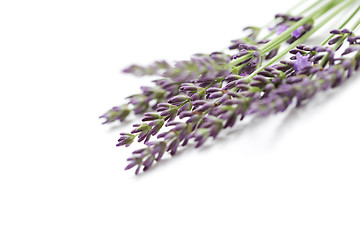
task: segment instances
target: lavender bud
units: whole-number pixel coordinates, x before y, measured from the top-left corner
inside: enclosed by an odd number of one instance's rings
[[[296,22],[302,19],[304,17],[300,16],[291,16],[287,19],[290,21],[292,21]]]
[[[264,39],[266,40],[261,40],[256,43],[258,44],[265,44],[269,42],[271,40],[268,39]]]
[[[186,117],[190,117],[194,115],[195,113],[189,111],[185,111],[183,112],[179,115],[180,120],[181,119]]]
[[[290,15],[279,13],[275,15],[275,18],[284,18],[282,19],[286,20],[290,17],[288,16]]]
[[[268,81],[266,78],[258,75],[254,77],[253,76],[253,80],[254,80],[258,81],[262,83],[267,83]]]
[[[279,62],[285,65],[287,65],[293,67],[294,66],[294,62],[285,60],[282,60]]]
[[[266,71],[262,71],[257,74],[265,77],[274,77],[274,74],[270,72]]]
[[[189,96],[185,95],[178,95],[176,96],[175,96],[169,99],[168,102],[172,104],[179,105],[180,105],[185,102],[189,100]]]
[[[156,119],[160,119],[161,117],[161,116],[155,113],[145,113],[144,115],[145,117],[141,120],[144,121],[152,121]]]
[[[346,49],[344,51],[341,55],[343,56],[359,50],[359,48],[354,46],[351,46]]]
[[[303,81],[303,77],[299,76],[292,76],[288,78],[287,78],[286,82],[289,84],[292,84]]]
[[[350,34],[353,32],[347,29],[342,29],[341,32],[343,34]]]
[[[266,56],[265,59],[267,60],[271,59],[277,55],[278,51],[277,47],[276,49],[271,50]]]
[[[169,145],[167,149],[167,151],[170,151],[170,153],[172,156],[176,154],[178,147],[180,142],[179,139],[174,139]]]
[[[333,38],[328,41],[328,44],[331,45],[332,45],[338,42],[342,37],[341,36],[337,36]]]
[[[342,33],[340,30],[336,29],[332,30],[331,29],[330,33],[336,35],[338,35]]]
[[[209,99],[216,99],[222,97],[224,93],[222,92],[217,92],[213,93],[209,95]]]

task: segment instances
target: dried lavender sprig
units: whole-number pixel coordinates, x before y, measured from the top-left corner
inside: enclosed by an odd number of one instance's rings
[[[244,117],[248,107],[251,103],[251,100],[258,99],[259,95],[254,94],[248,96],[253,98],[247,99],[244,101],[235,101],[230,99],[229,98],[227,102],[225,101],[224,107],[220,105],[218,111],[215,110],[217,116],[220,116],[219,121],[226,120],[224,128],[228,127],[232,127],[235,123],[236,119],[239,114],[243,115],[242,118]],[[198,128],[201,124],[199,116],[190,113],[185,117],[190,117],[186,124],[193,123],[191,122],[195,119],[200,122],[195,123],[196,128],[192,127],[192,131],[188,132],[188,135],[183,144],[184,146],[190,138],[194,138],[198,142],[196,146],[198,147],[201,146],[209,135],[210,130],[208,129]],[[295,70],[296,65],[294,63],[289,69],[289,64],[283,64],[284,66],[288,65],[286,71],[290,70],[291,67],[296,71],[303,70],[304,67],[302,62],[303,60],[298,54],[299,62],[300,60],[299,67]],[[265,90],[266,90],[264,96],[268,96],[270,91],[274,88],[274,85],[269,83],[264,86]],[[267,82],[260,76],[254,79],[255,80],[264,85]],[[317,26],[318,27],[312,31],[314,31],[323,25],[329,18],[333,17],[331,14],[327,19],[323,20],[323,22]],[[266,75],[273,74],[265,71],[263,71],[261,75]],[[170,150],[174,153],[177,152],[171,146]],[[308,36],[304,36],[301,38],[305,38]],[[340,11],[342,8],[341,8],[337,11]],[[302,49],[306,49],[303,46]],[[220,129],[215,136],[216,137]],[[343,8],[345,7],[347,5],[344,5]],[[335,12],[333,15],[337,13]],[[303,39],[299,39],[299,41]]]
[[[297,106],[300,106],[301,102],[312,98],[318,90],[326,90],[330,87],[335,87],[340,85],[343,81],[343,79],[351,76],[351,72],[358,69],[360,64],[360,53],[359,49],[355,56],[350,59],[344,59],[340,62],[330,66],[322,71],[317,71],[315,80],[311,81],[306,75],[293,75],[287,78],[287,82],[282,84],[276,89],[271,88],[267,95],[259,96],[259,95],[252,97],[257,101],[248,101],[239,98],[229,99],[221,105],[213,105],[219,110],[215,116],[201,116],[201,113],[184,112],[184,116],[190,118],[184,123],[170,123],[176,127],[158,136],[165,139],[161,141],[163,151],[161,155],[167,150],[173,155],[175,154],[179,144],[186,145],[192,137],[196,143],[195,147],[199,147],[210,137],[215,138],[224,128],[233,126],[239,114],[257,114],[263,116],[267,116],[271,113],[275,113],[285,111],[295,97],[297,100]],[[143,166],[145,171],[149,168],[154,161],[155,157],[151,157],[152,148],[149,146],[147,151],[148,155],[144,155],[143,158],[137,158],[137,174],[140,168]],[[296,71],[297,72],[308,66],[301,57],[299,52],[297,52],[298,59],[292,64],[287,62],[287,65],[295,66],[298,61],[299,67]],[[291,81],[292,78],[300,78],[300,81]],[[310,49],[304,46],[299,46],[299,49]],[[144,158],[153,159],[150,164]],[[210,90],[215,93],[215,88]],[[247,104],[250,108],[244,108]],[[132,162],[129,166],[135,166]],[[310,66],[316,68],[314,64]],[[156,161],[161,160],[156,157]],[[261,75],[272,76],[266,74]]]
[[[261,84],[259,85],[266,83],[266,79],[264,80],[263,78],[255,76],[254,79],[256,81],[251,82],[251,84]],[[196,136],[193,133],[194,138],[196,138],[198,143],[202,143],[203,142],[201,136],[204,135],[205,137],[207,131],[206,131],[203,129],[201,134]],[[222,103],[222,104],[227,105],[232,105],[232,108],[235,104],[239,105],[240,104],[231,99],[227,99],[230,101],[226,101],[226,98]],[[216,96],[217,93],[219,98],[219,95],[220,97],[222,91],[219,91],[214,89],[212,90],[211,90],[213,94],[208,95]],[[266,84],[264,90],[265,91],[268,91],[269,94],[271,91],[274,87],[270,85]],[[259,95],[254,94],[257,90],[255,91],[249,92],[253,94],[249,96],[253,96],[255,100],[256,99],[259,98]],[[199,128],[200,125],[201,127],[201,123],[199,123],[195,125],[195,131],[201,131],[199,130],[203,128]],[[264,71],[263,75],[268,75],[273,73],[269,70],[268,72]],[[230,121],[226,121],[230,123],[225,123],[229,126],[232,126],[232,120]],[[228,117],[228,120],[234,118],[232,115],[236,115],[232,113],[230,117]],[[255,88],[252,89],[255,89],[257,87],[260,89],[258,86],[251,86]],[[207,84],[206,81],[202,83],[200,84]],[[216,102],[213,107],[217,107]],[[220,111],[220,115],[225,113]],[[262,96],[265,96],[266,92],[264,92],[264,95]],[[283,68],[285,66],[279,66]],[[294,67],[295,69],[295,65],[290,67]],[[235,120],[236,118],[237,114],[235,117]],[[350,3],[350,0],[349,2],[346,3]],[[129,139],[126,140],[130,141]],[[255,82],[258,81],[258,83]],[[267,97],[269,95],[268,93]],[[231,108],[231,107],[229,108],[230,110]],[[197,117],[198,119],[200,118],[198,117]],[[286,65],[288,64],[283,64]]]

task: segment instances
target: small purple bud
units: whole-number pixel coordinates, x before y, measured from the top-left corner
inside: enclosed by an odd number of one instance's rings
[[[265,77],[275,77],[273,76],[275,75],[270,72],[266,71],[262,71],[257,74]]]
[[[282,60],[279,62],[285,65],[292,66],[293,67],[294,66],[294,62],[285,60]]]
[[[254,80],[258,81],[262,83],[267,83],[268,81],[266,78],[258,75],[254,77],[253,76],[253,80]]]
[[[212,93],[209,95],[209,99],[216,99],[221,97],[225,94],[222,92],[214,92],[216,93]]]
[[[288,78],[287,78],[286,82],[289,84],[293,84],[299,82],[300,82],[304,79],[300,76],[292,76]]]
[[[225,81],[228,81],[229,82],[237,80],[241,78],[239,75],[229,75],[225,77]]]
[[[160,119],[161,117],[161,116],[155,113],[145,113],[144,115],[145,117],[141,120],[144,121],[152,121],[156,119]]]
[[[167,151],[170,151],[170,153],[172,156],[175,155],[180,142],[179,139],[174,139],[169,145],[167,149]]]
[[[180,120],[181,119],[186,117],[190,117],[194,115],[195,113],[189,111],[185,111],[183,112],[179,115]]]
[[[346,49],[344,51],[341,55],[343,56],[351,53],[355,51],[359,51],[359,48],[354,46],[350,46],[352,47],[349,47]]]
[[[275,15],[275,18],[284,18],[282,19],[286,20],[290,17],[288,16],[290,15],[279,13]]]
[[[258,49],[256,46],[252,45],[248,45],[248,50],[257,51]]]
[[[189,100],[189,96],[185,95],[178,95],[176,96],[175,96],[169,99],[168,102],[173,104],[178,103],[182,103],[188,100]]]
[[[272,50],[266,55],[265,59],[267,60],[271,59],[276,56],[278,52],[278,48],[276,48]]]
[[[333,29],[335,30],[331,30],[330,33],[336,35],[343,33],[339,30],[337,29]]]
[[[343,36],[337,36],[333,38],[328,41],[329,46],[330,45],[333,45],[339,41],[342,37]]]
[[[138,164],[134,161],[135,162],[132,162],[126,166],[124,170],[128,170],[132,168]]]
[[[288,20],[291,21],[297,22],[298,21],[302,19],[304,17],[300,16],[289,16]]]
[[[342,28],[341,33],[346,34],[350,34],[353,32],[347,29],[343,29]]]
[[[261,40],[256,43],[258,44],[265,44],[269,42],[271,40],[268,39],[264,39],[266,40]]]

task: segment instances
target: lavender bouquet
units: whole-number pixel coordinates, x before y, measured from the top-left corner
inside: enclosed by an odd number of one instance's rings
[[[300,107],[302,103],[310,100],[316,93],[337,87],[350,77],[360,67],[360,37],[354,33],[360,21],[356,16],[360,9],[359,3],[355,0],[318,0],[299,13],[276,14],[275,19],[263,28],[250,26],[244,29],[248,34],[242,38],[233,40],[226,51],[207,54],[195,54],[190,60],[171,63],[164,61],[157,61],[147,66],[132,65],[126,68],[123,72],[141,76],[156,76],[152,86],[141,87],[140,93],[129,96],[127,103],[114,107],[101,116],[108,123],[126,120],[130,114],[142,116],[141,123],[134,124],[130,133],[121,133],[117,146],[129,146],[136,140],[145,146],[135,151],[127,160],[126,170],[136,167],[135,174],[141,170],[146,171],[156,162],[162,159],[167,152],[172,156],[176,154],[178,148],[187,146],[189,142],[195,142],[195,148],[201,147],[209,137],[215,139],[224,129],[232,127],[238,122],[251,115],[264,117],[284,111],[291,106]],[[304,45],[305,41],[336,16],[345,13],[350,13],[341,25],[330,31],[328,38],[317,46]],[[296,5],[295,10],[300,6]]]

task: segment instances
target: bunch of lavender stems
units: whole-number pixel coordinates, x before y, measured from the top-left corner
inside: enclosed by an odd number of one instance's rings
[[[296,107],[310,100],[316,93],[337,87],[350,77],[360,67],[360,38],[354,32],[360,23],[360,18],[349,28],[345,28],[355,17],[360,10],[359,5],[338,28],[331,31],[329,36],[320,46],[308,46],[303,43],[333,18],[354,7],[356,0],[318,0],[298,15],[291,14],[292,10],[285,14],[277,14],[274,21],[262,28],[254,27],[245,28],[249,33],[246,37],[233,40],[227,51],[195,55],[189,60],[176,62],[172,64],[165,61],[157,61],[148,66],[131,65],[123,71],[138,76],[151,75],[161,77],[153,81],[153,86],[141,87],[141,93],[128,96],[128,103],[114,107],[101,116],[108,123],[116,121],[123,121],[132,113],[142,116],[142,122],[134,125],[130,133],[121,133],[117,146],[129,146],[136,140],[144,143],[144,147],[134,151],[125,169],[136,167],[135,173],[138,174],[140,170],[146,171],[156,162],[162,159],[165,153],[175,155],[180,146],[184,147],[191,141],[195,142],[195,147],[201,147],[209,137],[215,139],[222,130],[234,126],[237,121],[249,115],[266,117],[271,114],[285,111],[294,101]],[[269,31],[264,37],[260,38],[260,32]],[[291,54],[289,60],[282,60],[287,54]]]

